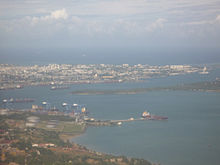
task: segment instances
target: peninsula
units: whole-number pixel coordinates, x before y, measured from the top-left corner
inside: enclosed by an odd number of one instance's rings
[[[74,95],[113,95],[111,94],[119,95],[123,95],[136,94],[149,92],[156,91],[165,91],[163,90],[170,91],[180,90],[191,91],[197,91],[216,92],[220,92],[220,80],[218,79],[214,81],[212,81],[200,82],[188,84],[174,85],[175,86],[161,87],[143,88],[128,89],[110,90],[81,90],[70,92]]]
[[[0,130],[1,134],[0,143],[1,150],[0,151],[1,158],[0,161],[2,165],[10,164],[17,165],[34,165],[38,164],[53,165],[51,164],[61,165],[70,164],[87,165],[91,164],[104,165],[151,165],[151,163],[143,159],[129,158],[122,156],[116,156],[108,154],[97,152],[86,148],[86,147],[70,142],[70,139],[75,136],[79,135],[85,131],[85,124],[79,123],[74,122],[74,119],[67,116],[57,116],[42,114],[38,114],[30,112],[24,111],[11,111],[1,110],[0,121]]]

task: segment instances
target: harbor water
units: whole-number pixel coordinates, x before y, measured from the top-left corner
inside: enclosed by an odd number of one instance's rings
[[[166,121],[137,121],[124,123],[120,126],[89,127],[85,133],[71,140],[93,150],[118,155],[122,155],[147,159],[147,160],[164,165],[183,165],[187,164],[200,165],[205,165],[209,164],[216,165],[220,165],[220,159],[219,155],[220,151],[220,101],[220,93],[214,92],[178,91],[153,91],[151,92],[127,95],[116,95],[112,94],[104,95],[72,95],[71,92],[76,90],[97,89],[102,90],[131,89],[158,86],[167,86],[182,83],[187,83],[210,80],[214,80],[218,75],[203,75],[195,74],[193,75],[177,76],[165,78],[155,78],[144,82],[136,83],[110,84],[85,84],[71,85],[70,89],[56,90],[50,90],[50,86],[28,87],[20,89],[0,91],[0,99],[17,98],[31,98],[35,99],[35,103],[20,103],[6,105],[12,109],[31,108],[31,104],[41,104],[44,100],[60,109],[63,102],[72,103],[85,104],[89,111],[91,117],[98,119],[110,119],[115,120],[119,119],[138,118],[141,116],[142,112],[146,110],[153,114],[161,116],[166,116],[170,119]],[[5,106],[1,103],[1,107]]]

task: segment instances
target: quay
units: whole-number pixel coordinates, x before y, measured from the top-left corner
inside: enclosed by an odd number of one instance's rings
[[[115,123],[122,122],[126,122],[137,121],[148,120],[144,118],[140,118],[134,119],[135,118],[130,118],[130,119],[116,120],[109,120],[112,122],[117,122]]]
[[[93,126],[105,126],[118,125],[122,125],[123,122],[141,121],[148,120],[165,120],[169,119],[167,117],[155,116],[151,116],[150,117],[142,118],[138,118],[136,119],[132,118],[119,120],[107,120],[103,121],[101,120],[97,120],[87,121],[86,124]]]

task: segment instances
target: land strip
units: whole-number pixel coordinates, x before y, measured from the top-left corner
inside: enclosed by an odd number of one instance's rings
[[[206,82],[202,82],[187,84],[178,85],[165,87],[161,87],[145,88],[127,89],[120,90],[122,89],[116,90],[80,90],[71,92],[72,94],[77,95],[110,95],[114,94],[119,95],[123,95],[136,94],[149,92],[156,91],[171,91],[180,90],[193,91],[197,91],[216,92],[220,92],[220,80],[215,80],[217,81]]]
[[[59,165],[65,165],[69,164],[76,165],[76,164],[83,165],[95,164],[100,165],[151,165],[151,163],[143,159],[129,158],[122,156],[116,156],[102,153],[87,149],[86,147],[70,142],[69,138],[81,134],[85,129],[85,125],[81,124],[74,123],[71,119],[67,117],[66,119],[58,117],[56,121],[54,119],[48,121],[46,118],[48,117],[41,118],[35,114],[28,112],[12,112],[8,114],[0,115],[0,148],[1,146],[0,155],[1,155],[0,164],[4,165],[9,164],[32,165],[41,164],[50,165],[54,164]],[[56,123],[56,127],[49,127],[49,125],[52,125]],[[61,136],[67,136],[64,141]]]

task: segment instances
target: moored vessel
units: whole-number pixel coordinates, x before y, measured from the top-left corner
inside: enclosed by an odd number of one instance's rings
[[[71,87],[67,86],[53,86],[49,89],[53,90],[64,89],[69,89]]]
[[[161,116],[152,115],[148,112],[146,111],[144,112],[143,112],[141,117],[144,119],[151,120],[167,120],[168,118],[169,117]]]

